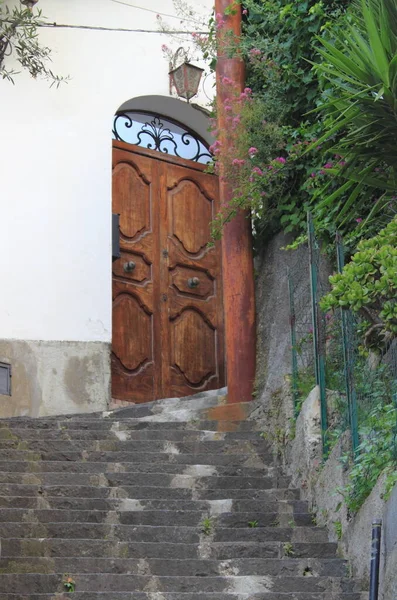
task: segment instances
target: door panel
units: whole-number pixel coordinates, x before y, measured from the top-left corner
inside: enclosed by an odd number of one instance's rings
[[[168,326],[170,331],[171,349],[167,366],[170,396],[181,396],[222,386],[224,381],[223,359],[223,310],[221,292],[221,262],[219,245],[210,249],[210,224],[218,209],[217,179],[211,175],[177,166],[171,166],[167,171],[168,236],[166,241],[169,260],[168,269],[169,273],[168,282],[169,309]]]
[[[155,314],[154,257],[156,253],[156,211],[153,205],[156,200],[155,185],[153,185],[153,166],[151,160],[126,152],[114,149],[113,192],[113,212],[120,214],[120,258],[113,263],[113,326],[112,371],[112,397],[123,400],[146,401],[154,398],[156,391],[156,370],[160,354],[155,352],[155,336],[157,315]]]
[[[112,396],[117,399],[143,402],[164,397],[183,396],[224,385],[223,323],[223,309],[221,289],[221,257],[219,245],[209,248],[211,220],[218,210],[217,178],[205,173],[200,165],[190,168],[186,160],[175,165],[175,157],[168,158],[155,152],[114,141],[113,212],[120,213],[120,258],[113,263],[113,341],[112,364]]]

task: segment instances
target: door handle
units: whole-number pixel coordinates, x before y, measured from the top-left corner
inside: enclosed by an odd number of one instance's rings
[[[200,281],[198,277],[188,278],[188,287],[192,289],[198,287]]]
[[[129,262],[124,263],[123,268],[126,273],[130,273],[131,272],[135,269],[136,265],[133,261],[129,261]]]

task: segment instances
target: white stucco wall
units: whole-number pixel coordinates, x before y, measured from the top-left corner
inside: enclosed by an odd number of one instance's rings
[[[41,30],[40,39],[53,50],[53,72],[71,76],[70,83],[51,89],[46,81],[34,81],[26,73],[15,77],[15,86],[0,79],[0,182],[0,268],[1,282],[0,305],[0,338],[28,340],[111,341],[111,130],[113,114],[122,103],[130,98],[143,95],[168,95],[168,66],[161,53],[161,45],[168,40],[159,34],[108,32],[56,28]],[[40,0],[38,5],[50,22],[95,26],[156,29],[156,14],[121,5],[110,0]],[[131,4],[174,15],[172,0],[131,0]],[[197,11],[201,6],[210,12],[212,0],[191,3]]]

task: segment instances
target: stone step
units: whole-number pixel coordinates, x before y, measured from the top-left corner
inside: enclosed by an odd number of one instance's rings
[[[88,483],[93,486],[99,485],[113,487],[135,486],[196,489],[270,489],[274,487],[287,487],[290,481],[290,477],[246,477],[236,476],[232,477],[222,476],[205,476],[201,477],[181,474],[145,473],[115,473],[111,472],[94,474],[76,473],[54,473],[50,472],[38,473],[8,473],[0,472],[0,479],[1,487],[5,484],[14,484],[59,485],[82,486]]]
[[[291,599],[291,594],[282,592],[278,593],[268,592],[256,594],[248,593],[238,594],[238,595],[226,593],[198,593],[172,592],[168,593],[162,592],[112,592],[111,599],[109,597],[108,592],[77,592],[73,593],[73,600],[292,600]],[[0,600],[70,600],[70,594],[64,593],[55,594],[32,594],[25,595],[15,594],[0,594]],[[331,600],[328,592],[323,593],[319,592],[310,593],[306,592],[294,592],[293,596],[293,600]],[[361,594],[357,592],[351,593],[338,593],[332,596],[332,600],[367,600],[369,594]]]
[[[286,488],[272,488],[267,490],[245,489],[200,489],[149,487],[126,486],[120,487],[98,486],[92,486],[59,485],[49,486],[37,484],[4,484],[0,485],[0,497],[20,497],[24,496],[53,497],[108,498],[124,499],[126,498],[139,499],[205,500],[210,501],[232,499],[265,501],[276,499],[297,499],[301,496],[299,490]]]
[[[347,573],[347,566],[345,561],[337,558],[329,559],[303,559],[297,558],[269,559],[233,559],[224,561],[192,559],[133,559],[83,558],[78,556],[58,558],[12,558],[0,559],[0,578],[2,573],[36,573],[47,574],[63,572],[68,573],[105,573],[165,576],[178,576],[199,577],[237,575],[305,577],[345,577]]]
[[[61,440],[65,441],[78,440],[134,441],[160,441],[183,442],[226,441],[244,440],[255,441],[261,439],[259,431],[248,431],[226,432],[210,430],[184,429],[135,429],[124,427],[124,423],[118,423],[107,429],[74,429],[61,427],[48,429],[45,433],[45,440]],[[21,428],[13,428],[0,428],[0,442],[21,440],[32,441],[43,441],[43,429]]]
[[[86,523],[77,522],[73,523],[20,523],[0,522],[0,538],[46,538],[50,537],[72,539],[111,539],[117,541],[156,542],[199,544],[203,535],[200,527],[129,525]],[[216,542],[260,542],[275,541],[290,542],[293,547],[294,542],[310,542],[321,543],[329,541],[326,529],[306,526],[302,527],[258,527],[224,528],[215,526],[210,536],[203,536]]]
[[[187,465],[168,463],[121,463],[46,461],[2,461],[0,464],[0,472],[19,473],[42,473],[49,472],[82,473],[95,474],[107,472],[158,473],[182,474],[200,477],[212,475],[223,476],[261,477],[266,476],[283,476],[283,470],[281,467],[271,466],[265,466],[253,468],[239,466]]]
[[[120,427],[124,430],[141,431],[146,430],[161,431],[176,430],[183,431],[188,430],[230,432],[252,432],[260,434],[260,430],[254,421],[201,421],[197,420],[183,421],[149,422],[131,418],[125,418],[121,420],[117,420],[108,418],[96,418],[90,419],[85,415],[78,419],[63,417],[31,419],[33,418],[19,418],[4,420],[0,420],[0,429],[9,429],[13,432],[15,428],[25,430],[32,429],[36,431],[41,430],[75,430],[98,431],[108,431]]]
[[[153,511],[149,510],[101,511],[97,510],[91,511],[61,509],[57,510],[52,509],[36,510],[9,508],[0,511],[0,523],[38,523],[42,524],[53,523],[80,523],[133,525],[158,526],[170,527],[177,526],[196,527],[200,528],[204,518],[208,518],[208,512],[164,510]],[[268,513],[262,512],[225,512],[212,517],[211,529],[221,528],[250,528],[254,522],[256,527],[275,527],[279,526],[291,527],[312,525],[312,515],[308,513],[280,513],[276,510]]]
[[[129,440],[123,441],[118,439],[110,440],[78,440],[46,439],[44,435],[41,439],[24,440],[10,439],[0,442],[0,451],[12,449],[44,453],[73,452],[115,452],[150,453],[209,455],[220,454],[232,455],[247,454],[256,454],[260,456],[272,457],[272,453],[268,443],[261,439],[247,440],[232,440],[228,441],[216,440],[175,442],[159,441],[154,440],[150,441]]]
[[[228,499],[211,501],[200,500],[196,501],[188,500],[176,500],[168,499],[150,500],[99,498],[69,497],[53,497],[45,495],[38,496],[0,497],[0,509],[45,509],[91,511],[159,511],[163,510],[174,511],[199,511],[214,515],[226,512],[253,512],[254,514],[271,512],[286,515],[308,512],[308,502],[295,500],[232,500]]]
[[[87,558],[97,558],[166,559],[171,556],[175,559],[199,559],[204,553],[207,559],[222,560],[227,560],[248,558],[263,559],[274,559],[285,558],[285,542],[264,541],[260,542],[237,542],[219,543],[215,542],[207,545],[193,544],[164,542],[160,544],[154,543],[109,540],[48,538],[7,538],[2,540],[2,558],[26,557],[35,558],[66,558],[77,556]],[[293,549],[293,558],[323,558],[332,559],[336,557],[337,544],[328,542],[294,542]]]
[[[57,461],[79,462],[83,460],[87,462],[100,462],[107,463],[111,462],[124,463],[166,463],[171,462],[176,464],[191,465],[204,464],[218,466],[240,466],[254,468],[274,465],[275,461],[274,456],[269,454],[243,453],[237,454],[178,454],[169,447],[170,452],[145,452],[117,451],[79,452],[75,451],[53,452],[7,449],[0,450],[0,461]]]
[[[261,576],[195,577],[170,577],[117,574],[108,574],[104,577],[98,577],[98,574],[86,574],[74,573],[73,578],[75,582],[77,591],[106,592],[122,591],[127,592],[143,591],[170,592],[192,592],[196,593],[205,592],[225,592],[235,594],[258,593],[262,594],[279,592],[288,593],[304,592],[313,593],[351,593],[355,591],[353,579],[322,577],[283,577]],[[63,586],[64,572],[56,574],[3,574],[0,578],[0,593],[29,594],[62,592]]]

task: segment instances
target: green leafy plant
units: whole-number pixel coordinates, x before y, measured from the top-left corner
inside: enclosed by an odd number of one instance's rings
[[[201,530],[203,534],[208,536],[212,533],[213,527],[213,518],[211,517],[205,517],[201,523]]]
[[[285,557],[291,557],[295,554],[293,546],[290,542],[288,542],[283,545],[283,553]]]
[[[251,528],[256,528],[260,525],[259,524],[258,520],[248,521],[248,526]]]
[[[76,586],[75,582],[73,578],[66,574],[64,575],[63,584],[64,590],[68,593],[73,593],[75,592]]]
[[[335,533],[336,535],[338,540],[341,540],[342,538],[343,533],[343,529],[341,521],[335,521],[333,524]]]
[[[338,490],[344,498],[348,509],[352,513],[356,512],[362,505],[371,492],[377,482],[380,475],[385,473],[385,497],[387,498],[397,481],[397,407],[392,403],[384,405],[378,405],[373,408],[360,432],[361,442],[358,455],[349,474],[349,482],[345,487]]]
[[[344,268],[342,273],[329,277],[332,288],[331,292],[322,299],[321,306],[324,311],[340,307],[359,313],[367,322],[364,337],[367,346],[379,346],[379,337],[388,340],[397,335],[397,216],[379,234],[370,239],[361,241],[351,260]]]
[[[317,221],[333,222],[341,229],[348,223],[359,222],[359,233],[363,234],[366,228],[377,220],[388,219],[395,206],[397,178],[397,155],[395,149],[397,130],[396,110],[397,106],[397,24],[395,0],[358,0],[353,3],[347,20],[333,28],[334,41],[319,38],[320,47],[318,51],[323,60],[315,69],[324,83],[325,94],[320,109],[325,116],[325,134],[315,143],[320,144],[330,140],[334,141],[331,150],[342,159],[330,166],[328,184],[319,188],[317,207]],[[334,188],[331,184],[335,177],[342,182]]]
[[[3,5],[3,0],[0,0],[0,77],[14,83],[14,78],[18,72],[13,69],[9,70],[6,66],[7,57],[13,55],[20,65],[22,69],[27,71],[33,78],[42,77],[50,81],[52,85],[58,86],[63,81],[67,81],[68,78],[62,77],[53,73],[49,66],[51,59],[51,49],[40,44],[38,33],[38,29],[43,23],[43,18],[41,10],[34,13],[27,9],[16,7],[11,8]]]

